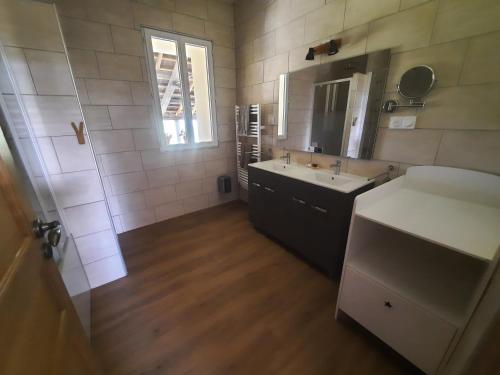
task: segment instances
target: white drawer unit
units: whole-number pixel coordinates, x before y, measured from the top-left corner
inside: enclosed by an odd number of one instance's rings
[[[500,176],[454,168],[431,166],[409,167],[405,175],[357,196],[354,203],[338,299],[337,308],[358,322],[427,374],[454,375],[465,369],[469,358],[480,343],[481,335],[474,330],[486,330],[493,318],[483,319],[483,315],[475,314],[483,304],[482,297],[489,288],[489,283],[498,268],[500,251]],[[473,319],[477,324],[468,324]]]
[[[425,372],[431,374],[436,372],[447,350],[456,331],[456,327],[402,297],[354,269],[346,267],[344,275],[342,294],[339,301],[339,308],[346,313],[405,357]]]

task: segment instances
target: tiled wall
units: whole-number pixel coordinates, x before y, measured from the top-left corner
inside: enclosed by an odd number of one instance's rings
[[[276,145],[276,126],[277,80],[280,73],[298,70],[311,65],[324,63],[387,48],[393,49],[386,98],[397,98],[395,86],[400,76],[408,68],[422,63],[434,67],[438,80],[436,87],[426,99],[425,109],[398,110],[394,115],[417,114],[416,130],[388,130],[390,115],[383,114],[372,163],[347,159],[343,167],[350,172],[370,175],[385,171],[389,163],[396,167],[395,174],[404,172],[408,165],[432,164],[466,168],[500,174],[500,48],[500,2],[495,0],[257,0],[237,2],[235,12],[237,55],[238,102],[263,102],[267,124],[265,144]],[[342,38],[342,47],[337,55],[316,57],[315,61],[305,61],[307,49],[329,40]],[[314,155],[294,153],[296,159],[304,162],[321,161],[326,168],[336,158]]]
[[[91,286],[95,287],[124,276],[126,272],[112,224],[111,218],[106,208],[103,191],[92,152],[89,144],[79,145],[70,123],[83,121],[57,21],[56,13],[51,5],[27,0],[14,1],[0,0],[0,39],[6,48],[7,59],[11,67],[41,153],[48,171],[56,202],[61,210],[61,217],[66,227],[75,239],[76,244]],[[13,92],[8,84],[2,88],[2,93],[11,111],[17,131],[23,142],[29,142],[26,126],[20,115]],[[40,189],[50,195],[41,171],[36,167],[35,176],[41,184]],[[53,201],[48,197],[42,204],[53,206]],[[31,152],[28,156],[35,162],[36,156]],[[54,211],[56,207],[48,207],[48,211]],[[5,80],[5,72],[1,78]]]
[[[119,0],[57,0],[56,4],[62,20],[63,31],[69,50],[70,62],[77,80],[85,117],[94,145],[117,232],[126,231],[235,199],[238,191],[222,195],[217,192],[216,177],[227,173],[235,181],[234,107],[236,93],[233,14],[233,4],[215,0],[145,0],[141,1]],[[215,148],[161,153],[153,126],[152,97],[140,29],[141,25],[182,33],[214,41],[214,60],[219,146]]]

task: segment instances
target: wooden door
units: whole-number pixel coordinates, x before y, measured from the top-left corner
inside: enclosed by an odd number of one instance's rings
[[[98,366],[92,354],[90,346],[53,259],[45,259],[41,249],[44,239],[36,239],[31,230],[31,224],[34,218],[31,208],[21,193],[21,188],[12,156],[0,130],[0,375],[61,374],[100,374]]]

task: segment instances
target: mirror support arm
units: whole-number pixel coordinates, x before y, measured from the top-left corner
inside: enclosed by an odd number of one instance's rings
[[[409,104],[400,104],[395,100],[388,100],[383,104],[382,108],[385,112],[392,113],[396,111],[398,107],[405,107],[422,108],[425,106],[425,102],[411,100]]]

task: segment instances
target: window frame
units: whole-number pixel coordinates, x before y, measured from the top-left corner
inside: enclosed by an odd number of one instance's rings
[[[211,41],[197,38],[181,34],[143,27],[142,29],[146,47],[146,53],[147,65],[153,97],[153,119],[157,136],[160,144],[160,151],[172,151],[216,147],[218,146],[218,129],[216,104],[215,95],[215,83],[213,59],[213,50]],[[181,77],[184,112],[184,118],[188,142],[184,144],[167,144],[163,126],[163,116],[161,110],[161,102],[158,87],[152,42],[152,37],[175,41],[177,45],[177,50],[179,65],[179,76]],[[187,67],[186,48],[185,43],[205,47],[208,79],[208,90],[212,138],[212,142],[204,142],[196,143],[194,140],[194,132],[192,124],[192,108],[185,82],[189,82]]]

